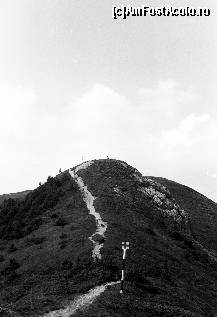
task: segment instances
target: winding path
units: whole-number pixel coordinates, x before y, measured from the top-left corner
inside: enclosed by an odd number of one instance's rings
[[[92,256],[94,260],[101,259],[101,255],[100,250],[104,244],[94,240],[94,236],[97,235],[105,239],[105,234],[108,224],[101,219],[100,213],[96,212],[94,205],[94,200],[96,199],[91,193],[88,189],[83,180],[77,173],[79,170],[88,168],[94,161],[89,161],[84,163],[83,163],[73,169],[69,169],[69,173],[74,180],[77,184],[82,194],[83,199],[89,211],[89,213],[95,217],[96,226],[96,230],[89,238],[93,245]],[[110,282],[93,288],[87,293],[79,296],[69,303],[65,308],[53,311],[45,314],[40,317],[69,317],[73,314],[79,309],[86,307],[92,303],[99,295],[105,291],[107,287],[120,283],[120,280],[115,282]]]
[[[90,214],[94,216],[95,218],[97,230],[88,238],[92,242],[93,246],[92,256],[94,260],[99,259],[101,259],[101,255],[100,250],[103,246],[103,243],[99,241],[94,241],[94,236],[100,236],[104,239],[105,238],[105,234],[107,227],[107,223],[103,221],[100,215],[100,213],[96,212],[94,205],[94,200],[96,199],[90,192],[87,187],[84,183],[82,178],[76,174],[79,170],[88,168],[93,162],[94,161],[90,161],[83,163],[78,166],[74,169],[69,169],[70,174],[77,184],[82,194],[84,202],[85,202]]]
[[[81,295],[76,298],[72,302],[71,301],[67,307],[62,309],[50,312],[40,317],[69,317],[73,314],[79,309],[84,308],[93,303],[93,302],[99,295],[105,291],[108,286],[111,286],[120,283],[119,281],[115,282],[112,282],[97,286],[89,291],[89,292],[83,295]]]

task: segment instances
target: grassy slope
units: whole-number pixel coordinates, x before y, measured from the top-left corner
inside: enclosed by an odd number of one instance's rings
[[[188,316],[187,310],[202,316],[212,316],[217,309],[217,302],[216,298],[217,284],[216,263],[211,261],[205,252],[197,245],[187,229],[183,231],[171,221],[159,214],[152,202],[143,197],[138,191],[140,185],[133,176],[134,171],[131,167],[126,168],[114,161],[106,161],[102,160],[93,165],[86,171],[81,172],[82,176],[93,194],[97,197],[96,206],[101,212],[103,219],[109,223],[106,242],[103,250],[103,254],[121,267],[121,241],[130,241],[130,249],[127,260],[127,278],[130,292],[117,300],[116,296],[118,296],[116,291],[106,297],[106,301],[97,303],[85,312],[77,315],[93,316],[97,314],[104,316],[114,316],[132,316],[133,312],[138,315],[146,313],[147,316],[174,316],[173,310],[177,310],[175,316]],[[114,194],[114,188],[117,183],[122,195]],[[134,306],[138,304],[138,311]]]
[[[208,249],[212,251],[217,252],[217,215],[217,204],[203,195],[192,189],[188,187],[166,179],[154,177],[153,179],[155,179],[167,187],[178,202],[183,208],[189,212],[191,220],[191,231],[193,236]]]
[[[89,169],[79,172],[92,194],[96,197],[95,206],[104,220],[108,222],[108,228],[106,232],[106,240],[102,250],[103,260],[97,263],[91,261],[91,245],[87,237],[96,230],[92,217],[88,216],[88,212],[80,194],[72,180],[66,172],[59,175],[57,179],[59,183],[57,187],[64,190],[54,206],[47,208],[46,202],[50,196],[50,192],[58,192],[52,182],[48,182],[27,198],[23,206],[31,201],[33,206],[38,204],[39,214],[36,207],[27,208],[26,213],[32,213],[31,217],[25,216],[24,229],[34,217],[42,219],[42,224],[35,230],[18,239],[12,239],[5,233],[7,239],[0,240],[0,255],[5,259],[0,263],[1,281],[0,301],[4,307],[8,305],[23,316],[35,316],[40,312],[52,310],[63,306],[79,292],[85,292],[93,286],[120,278],[121,259],[122,255],[121,241],[130,241],[130,250],[127,257],[127,273],[126,292],[120,297],[118,286],[112,287],[83,312],[78,312],[75,316],[195,316],[214,316],[217,309],[217,266],[194,240],[199,240],[204,224],[207,220],[205,215],[203,221],[198,226],[199,218],[194,210],[201,210],[200,214],[204,214],[204,209],[200,209],[201,204],[211,210],[215,220],[215,205],[199,194],[190,192],[184,187],[181,194],[175,184],[167,184],[176,199],[191,215],[191,225],[178,225],[171,219],[159,212],[151,199],[147,199],[140,191],[141,184],[132,174],[136,171],[130,167],[125,167],[115,160],[98,160]],[[18,268],[7,269],[11,258],[15,259],[19,264]],[[212,239],[214,232],[213,224],[213,232],[206,242],[201,240],[206,247]],[[62,226],[55,225],[59,218],[64,218],[67,222],[62,221]],[[21,206],[16,215],[24,216]],[[113,190],[118,184],[119,192]],[[212,250],[216,249],[213,241]],[[15,251],[10,247],[15,244]],[[191,204],[193,199],[194,209]]]
[[[0,264],[0,283],[1,287],[0,296],[1,307],[6,307],[10,302],[10,308],[23,316],[27,316],[36,314],[40,311],[48,311],[59,307],[59,303],[63,302],[69,298],[73,297],[78,291],[91,287],[95,282],[82,280],[80,275],[85,265],[89,260],[91,255],[91,243],[87,238],[95,229],[95,225],[92,218],[90,217],[80,194],[72,180],[66,173],[59,177],[60,188],[64,190],[60,200],[50,208],[47,208],[47,200],[50,201],[49,197],[55,200],[54,193],[56,189],[49,182],[28,195],[26,199],[13,217],[9,217],[10,221],[16,218],[16,223],[20,221],[25,230],[21,230],[21,237],[16,239],[11,238],[15,227],[14,222],[10,223],[6,222],[5,226],[8,230],[3,232],[5,238],[0,240],[0,255],[2,260]],[[30,224],[40,218],[40,226],[31,232],[26,231]],[[9,260],[14,259],[19,266],[18,268],[11,266]],[[35,207],[26,210],[23,206],[27,205],[29,208],[28,200]],[[4,224],[1,221],[1,228]]]
[[[24,199],[27,194],[30,193],[30,190],[28,190],[24,191],[15,193],[7,194],[0,195],[0,204],[2,204],[2,202],[6,199],[12,198],[13,199]]]

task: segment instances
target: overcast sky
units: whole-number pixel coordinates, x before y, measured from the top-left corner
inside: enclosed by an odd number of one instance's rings
[[[189,185],[217,202],[217,68],[216,64],[217,50],[217,0],[175,0],[168,2],[177,5],[206,6],[211,9],[211,17],[132,17],[125,20],[112,20],[112,5],[124,4],[143,5],[142,1],[108,0],[0,0],[0,167],[1,173],[0,194],[36,188],[40,180],[44,183],[49,175],[55,176],[60,167],[64,170],[85,160],[110,157],[124,160],[135,167],[145,175],[161,176]],[[166,5],[166,0],[150,0],[144,4],[151,6]]]

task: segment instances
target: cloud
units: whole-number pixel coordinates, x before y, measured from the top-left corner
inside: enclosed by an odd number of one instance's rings
[[[162,132],[161,139],[162,144],[161,145],[161,149],[164,150],[171,151],[175,149],[176,148],[183,147],[188,147],[193,146],[196,142],[197,137],[204,125],[207,126],[207,123],[209,126],[210,120],[210,115],[206,113],[201,115],[197,115],[193,113],[192,113],[180,121],[179,125],[176,128],[168,130]]]
[[[159,137],[153,137],[153,146],[155,154],[155,157],[159,158],[158,161],[159,167],[155,166],[155,171],[159,175],[175,180],[194,188],[200,192],[217,201],[216,188],[216,181],[215,176],[217,173],[216,165],[217,157],[216,143],[217,145],[217,116],[212,116],[208,113],[200,114],[195,114],[190,114],[180,121],[176,128],[163,130]]]
[[[23,86],[11,87],[5,84],[0,86],[0,115],[1,119],[0,130],[0,136],[1,140],[6,137],[17,137],[24,133],[30,117],[32,117],[32,112],[33,106],[36,101],[36,96],[34,92],[31,88],[21,87]]]
[[[36,95],[32,89],[20,86],[13,88],[6,86],[0,86],[0,100],[2,105],[6,105],[1,109],[1,117],[4,118],[1,130],[3,137],[12,136],[16,138],[21,137],[26,146],[31,148],[32,153],[40,151],[51,150],[57,146],[66,146],[72,142],[75,148],[85,148],[89,151],[104,152],[118,152],[120,148],[132,148],[136,151],[135,145],[138,151],[140,147],[148,145],[153,135],[159,135],[164,128],[167,121],[171,119],[171,114],[169,109],[173,109],[173,121],[178,123],[178,118],[174,115],[179,112],[180,104],[185,105],[190,101],[194,102],[196,96],[178,89],[176,84],[172,80],[158,82],[157,88],[145,88],[138,90],[138,95],[142,98],[136,106],[133,100],[128,99],[111,88],[101,84],[95,84],[80,97],[74,98],[69,102],[67,107],[59,107],[59,110],[54,112],[43,109],[37,103]],[[183,121],[178,129],[174,128],[171,132],[165,132],[163,137],[165,144],[167,138],[171,142],[172,138],[168,133],[173,134],[174,142],[180,142],[184,138],[183,131],[193,124],[194,118],[189,117],[188,119]],[[171,126],[168,123],[167,129]]]
[[[156,87],[148,88],[141,88],[139,91],[140,99],[140,103],[144,106],[148,116],[156,121],[158,124],[161,123],[161,126],[176,125],[178,121],[190,112],[198,108],[196,103],[199,99],[198,95],[191,91],[190,89],[188,90],[181,89],[175,81],[170,79],[158,82]]]
[[[94,84],[91,88],[78,98],[72,98],[67,107],[60,108],[58,112],[44,112],[40,113],[40,117],[36,117],[31,127],[31,133],[29,133],[29,143],[35,142],[35,151],[41,150],[54,152],[57,148],[67,152],[74,152],[75,157],[77,152],[81,158],[80,153],[86,152],[93,153],[108,153],[108,146],[112,147],[120,141],[119,137],[122,133],[123,125],[127,124],[127,117],[128,102],[126,97],[120,95],[110,88],[99,84]]]
[[[82,126],[88,128],[89,132],[97,133],[102,132],[105,136],[105,132],[106,132],[113,133],[113,129],[117,130],[119,124],[123,123],[123,117],[125,122],[127,119],[127,114],[129,105],[126,97],[122,96],[110,88],[96,83],[93,87],[77,100],[70,105],[69,113],[71,110],[71,117],[75,116],[76,126],[79,130],[82,121]],[[78,132],[82,134],[82,129]]]
[[[25,171],[29,170],[28,165],[32,165],[28,158],[28,149],[25,149],[25,142],[26,134],[28,131],[28,126],[34,121],[34,112],[36,101],[36,95],[33,89],[29,87],[17,86],[10,86],[6,84],[0,84],[0,145],[1,143],[0,152],[1,159],[0,161],[1,177],[0,192],[10,192],[17,189],[22,189],[28,187],[29,179],[28,175],[24,178]]]
[[[55,173],[59,167],[68,168],[82,161],[82,156],[86,159],[99,158],[109,156],[125,160],[146,174],[166,177],[189,185],[211,196],[217,181],[211,176],[217,173],[216,167],[217,153],[216,149],[217,139],[217,116],[201,112],[202,107],[195,108],[196,103],[201,106],[199,97],[192,92],[181,89],[173,80],[159,82],[155,88],[145,88],[138,90],[137,95],[130,99],[111,88],[101,84],[96,84],[91,87],[79,97],[72,97],[67,106],[51,111],[44,109],[38,103],[38,97],[30,87],[18,87],[0,86],[1,119],[2,123],[0,128],[1,152],[1,159],[0,166],[1,170],[7,170],[14,166],[20,167],[9,176],[7,172],[3,173],[1,191],[5,192],[37,186],[38,182]]]
[[[214,169],[216,165],[217,153],[215,145],[217,141],[217,116],[211,116],[208,112],[200,115],[192,114],[189,115],[182,120],[176,128],[167,130],[162,132],[158,140],[159,144],[159,148],[165,158],[176,163],[178,163],[182,170],[197,170],[204,173],[207,168]]]

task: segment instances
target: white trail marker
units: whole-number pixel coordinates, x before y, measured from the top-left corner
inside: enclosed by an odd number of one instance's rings
[[[123,286],[125,273],[126,259],[126,252],[129,248],[129,242],[122,242],[123,255],[122,270],[121,282],[121,286],[120,293],[123,293]]]

